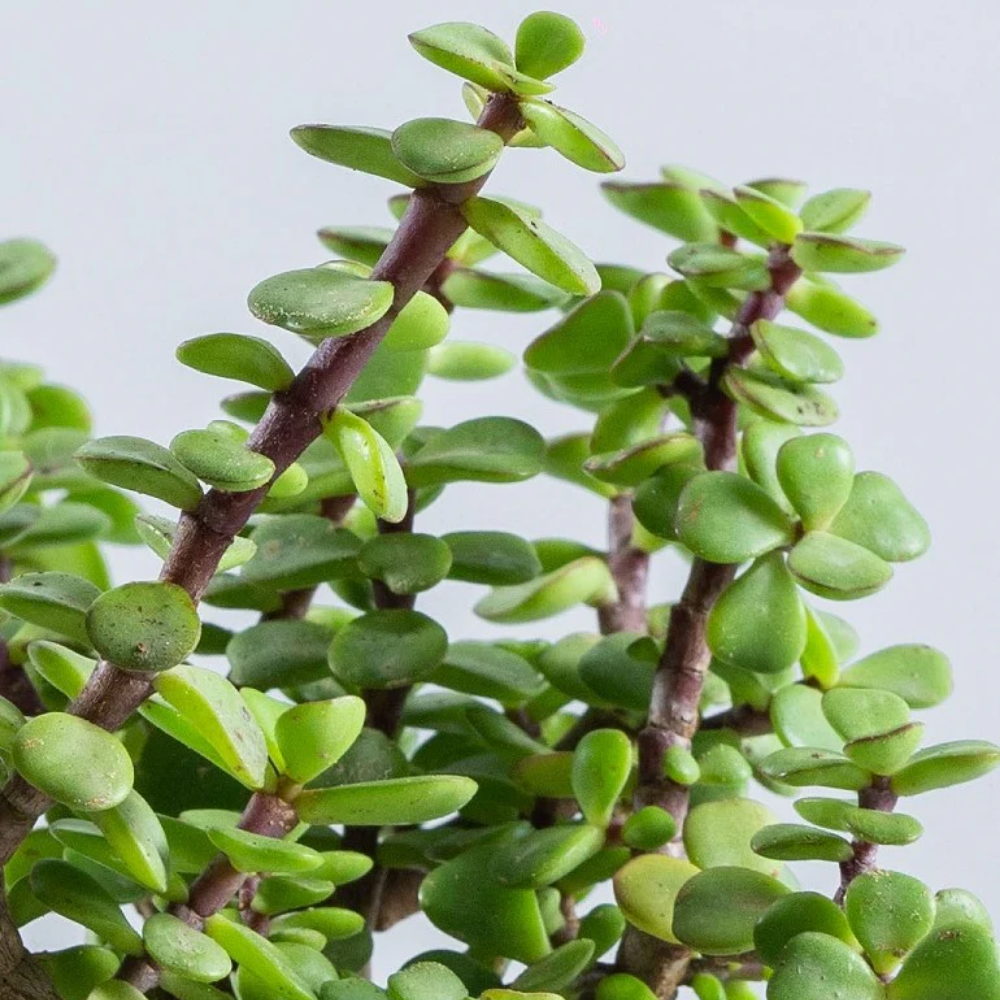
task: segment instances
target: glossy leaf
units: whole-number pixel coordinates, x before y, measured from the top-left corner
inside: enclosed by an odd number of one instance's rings
[[[806,331],[761,320],[750,326],[754,342],[762,358],[778,375],[794,383],[828,383],[837,381],[844,375],[843,363],[835,351],[820,338]]]
[[[846,943],[825,933],[809,931],[792,938],[783,952],[768,986],[768,1000],[828,1000],[839,993],[843,1000],[881,1000],[885,997],[884,988],[863,958]]]
[[[169,847],[163,827],[149,804],[133,790],[120,804],[112,808],[91,814],[93,821],[100,829],[111,848],[135,880],[156,893],[165,894],[168,888]]]
[[[497,700],[506,705],[519,705],[542,692],[544,681],[527,660],[513,652],[485,642],[462,641],[451,644],[441,664],[431,676],[432,683],[457,691]]]
[[[992,1000],[1000,999],[1000,958],[996,943],[988,931],[973,923],[958,923],[954,926],[935,929],[913,951],[894,980],[887,987],[887,1000],[965,1000],[970,997]]]
[[[496,586],[513,585],[527,582],[540,575],[542,568],[533,546],[516,535],[497,531],[464,531],[454,532],[441,536],[441,540],[446,543],[451,551],[452,559],[448,575],[450,579]]]
[[[292,129],[291,138],[307,153],[325,161],[385,178],[408,187],[422,187],[426,182],[400,163],[392,149],[390,132],[376,128],[348,126],[303,125]]]
[[[671,267],[686,278],[697,281],[709,288],[741,289],[750,291],[766,289],[771,284],[765,261],[759,257],[746,255],[738,251],[718,244],[708,243],[689,243],[669,254],[668,261]]]
[[[788,861],[813,860],[835,862],[844,862],[853,858],[853,849],[847,840],[834,834],[803,825],[782,823],[762,828],[754,836],[750,844],[756,853],[771,860]]]
[[[275,727],[275,737],[283,759],[283,772],[298,783],[306,784],[337,762],[360,735],[365,719],[365,705],[361,699],[351,696],[307,703],[289,709],[278,718]]]
[[[169,913],[157,913],[146,920],[143,926],[143,940],[147,953],[161,968],[174,972],[196,982],[212,983],[225,978],[231,970],[232,962],[224,949],[210,938]]]
[[[294,372],[278,351],[267,341],[260,338],[232,333],[215,333],[185,341],[179,346],[176,353],[178,360],[184,365],[207,374],[238,380],[271,392],[288,388],[294,377]]]
[[[241,568],[241,579],[252,584],[264,584],[276,590],[298,589],[315,585],[343,576],[354,567],[354,562],[361,543],[355,535],[336,526],[325,518],[309,514],[296,514],[266,520],[250,535],[257,548],[254,557]]]
[[[886,476],[873,472],[862,472],[855,477],[853,488],[846,502],[829,529],[834,534],[862,546],[887,562],[901,562],[913,559],[924,553],[930,545],[930,532],[925,520],[908,502],[896,484]]]
[[[812,593],[834,600],[853,600],[875,593],[887,584],[892,576],[891,566],[869,550],[843,538],[824,532],[811,532],[794,546],[788,560],[788,567],[800,584]]]
[[[257,489],[270,481],[275,471],[274,463],[265,456],[249,450],[228,431],[220,427],[201,430],[190,430],[177,435],[171,442],[171,450],[184,466],[201,480],[209,485],[228,492],[242,492]]]
[[[632,183],[614,181],[601,184],[602,192],[611,204],[634,219],[684,241],[712,241],[718,238],[718,226],[707,210],[698,192],[682,184],[666,182]]]
[[[607,369],[627,346],[634,333],[632,316],[626,300],[619,292],[602,291],[578,305],[564,318],[530,344],[525,353],[525,363],[535,370],[557,375],[598,373]]]
[[[516,840],[500,849],[493,859],[489,873],[502,884],[509,887],[538,889],[556,882],[599,851],[605,842],[603,832],[592,826],[567,824],[549,829],[534,831],[527,836]]]
[[[599,828],[606,828],[611,821],[617,802],[624,790],[632,768],[632,745],[628,737],[617,729],[599,729],[587,734],[576,747],[571,775],[573,793],[587,822]]]
[[[773,968],[777,967],[786,945],[798,935],[804,933],[823,934],[852,946],[857,945],[854,936],[841,908],[826,897],[814,892],[797,892],[779,898],[763,915],[754,929],[755,947],[765,962]]]
[[[516,357],[505,349],[491,345],[471,342],[450,341],[432,348],[428,361],[428,372],[436,377],[453,381],[482,381],[500,377],[513,369],[517,362]]]
[[[178,524],[171,520],[150,514],[142,513],[135,517],[135,526],[143,542],[162,559],[166,559],[174,543],[178,529]],[[217,572],[225,572],[243,564],[253,557],[257,547],[250,539],[242,536],[236,536],[220,560]]]
[[[893,790],[900,795],[913,795],[974,780],[992,771],[1000,762],[1000,747],[984,741],[962,740],[930,747],[914,755],[907,765],[895,773],[892,780]]]
[[[868,786],[871,778],[870,773],[853,763],[844,755],[828,750],[801,747],[780,750],[765,758],[759,768],[766,777],[794,787],[816,786],[858,791]]]
[[[332,635],[330,629],[318,623],[305,621],[275,620],[262,622],[236,634],[225,649],[231,666],[230,677],[233,683],[241,687],[251,687],[266,690],[312,683],[329,677],[327,655]]]
[[[566,69],[581,57],[585,44],[585,36],[575,21],[564,15],[547,11],[540,11],[528,15],[518,27],[515,46],[516,65],[518,70],[538,79],[545,79]]]
[[[699,869],[688,861],[661,854],[647,854],[638,856],[620,868],[614,877],[614,890],[616,902],[629,923],[653,937],[675,944],[680,942],[673,929],[676,899],[683,886],[693,877],[699,873]]]
[[[870,192],[862,190],[839,188],[817,194],[808,200],[802,207],[800,215],[805,228],[812,232],[841,233],[852,227],[865,213],[871,200]]]
[[[912,708],[919,709],[933,707],[946,699],[952,691],[952,675],[950,663],[944,654],[930,646],[915,644],[904,644],[885,648],[858,661],[841,673],[839,682],[842,686],[857,688],[870,688],[889,691],[899,696]]]
[[[509,88],[515,58],[507,45],[496,35],[477,25],[465,22],[446,22],[412,33],[408,39],[419,54],[439,67],[490,90],[505,91]]]
[[[447,299],[457,307],[508,312],[534,312],[561,305],[568,297],[566,293],[530,274],[500,274],[478,269],[458,268],[450,273],[442,284],[442,292]]]
[[[807,427],[822,427],[832,423],[838,418],[838,410],[834,400],[811,385],[797,385],[765,372],[758,372],[731,367],[724,376],[723,387],[730,397],[747,407],[753,412],[767,419]]]
[[[403,165],[425,180],[437,183],[456,184],[474,180],[489,172],[493,168],[504,148],[503,140],[494,132],[467,123],[441,118],[421,118],[406,123],[395,130],[391,139],[393,152]]]
[[[248,873],[262,872],[288,874],[297,874],[315,871],[322,864],[322,858],[317,852],[301,844],[236,828],[217,826],[207,830],[208,837],[217,848],[225,854],[237,871]]]
[[[862,305],[836,288],[821,284],[800,280],[789,291],[786,297],[786,304],[789,309],[821,330],[832,334],[849,338],[866,338],[878,333],[878,322],[875,316]]]
[[[382,581],[391,592],[404,595],[415,594],[432,588],[447,576],[451,567],[451,550],[445,542],[431,535],[405,532],[379,535],[365,542],[358,556],[359,570],[370,578]]]
[[[777,817],[763,804],[744,798],[727,798],[699,803],[691,811],[683,828],[684,843],[689,859],[701,869],[738,866],[772,876],[780,875],[783,867],[757,855],[751,845],[753,837],[761,830],[777,822]]]
[[[625,163],[624,156],[612,139],[585,119],[567,109],[543,100],[528,100],[520,103],[520,112],[532,131],[545,144],[551,147],[575,164],[588,170],[600,173],[614,172],[622,169]]]
[[[0,608],[25,621],[52,630],[80,643],[89,644],[85,623],[87,611],[102,592],[88,581],[65,572],[25,573],[0,587]]]

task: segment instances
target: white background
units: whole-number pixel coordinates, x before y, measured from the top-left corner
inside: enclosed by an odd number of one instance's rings
[[[1000,19],[991,5],[967,0],[943,6],[918,0],[798,0],[572,3],[559,8],[579,19],[590,41],[584,61],[561,77],[557,98],[611,131],[627,155],[626,178],[651,179],[663,162],[683,162],[735,183],[763,175],[803,176],[815,187],[868,186],[877,196],[861,234],[902,242],[911,251],[899,268],[849,284],[880,316],[884,331],[872,341],[840,345],[850,373],[835,392],[844,415],[837,429],[854,443],[860,466],[892,474],[931,522],[936,543],[928,556],[900,570],[886,592],[845,609],[861,631],[866,652],[897,641],[933,642],[953,656],[959,689],[948,705],[928,716],[928,738],[1000,737],[997,719],[998,551],[996,444],[997,361],[998,103],[996,64]],[[246,293],[261,277],[324,259],[312,232],[321,224],[387,224],[389,184],[309,159],[286,138],[289,127],[307,121],[386,126],[424,115],[464,116],[458,81],[417,57],[405,33],[441,20],[476,18],[510,39],[529,6],[508,0],[490,3],[308,0],[147,3],[0,0],[0,232],[38,236],[59,253],[59,272],[42,295],[3,312],[0,352],[45,364],[51,378],[78,386],[94,404],[98,433],[136,433],[162,441],[215,417],[224,385],[178,366],[172,354],[180,340],[218,329],[268,334],[296,362],[307,353],[293,337],[258,325],[244,309]],[[600,196],[596,180],[549,151],[515,150],[505,157],[489,188],[544,205],[548,219],[595,258],[663,269],[670,242],[617,214]],[[937,886],[970,886],[1000,915],[995,825],[1000,776],[932,795],[911,804],[928,829],[919,845],[883,856]],[[428,530],[486,527],[601,541],[602,505],[572,489],[541,481],[516,487],[455,487],[423,522]],[[505,413],[533,420],[548,433],[584,428],[585,419],[533,395],[518,373],[484,387],[429,383],[428,421],[450,423],[476,413]],[[456,316],[455,334],[522,349],[548,317]],[[494,634],[469,613],[475,589],[454,585],[424,602],[458,638]],[[419,947],[413,923],[395,931],[380,971]],[[136,551],[121,554],[118,579],[154,575],[155,560]],[[655,575],[657,601],[677,593],[678,568],[665,563]],[[523,634],[592,627],[584,612]],[[826,870],[806,875],[818,885],[833,877]]]

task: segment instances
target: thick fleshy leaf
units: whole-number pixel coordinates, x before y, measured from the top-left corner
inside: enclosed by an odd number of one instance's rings
[[[288,388],[294,377],[294,372],[279,352],[267,341],[260,338],[234,333],[215,333],[189,340],[178,346],[176,356],[181,363],[198,371],[251,384],[271,392]]]
[[[442,283],[442,294],[457,307],[508,312],[535,312],[561,305],[567,300],[567,294],[531,274],[503,274],[465,268],[455,268]]]
[[[543,100],[529,100],[520,103],[521,113],[533,133],[546,144],[577,165],[594,172],[605,173],[621,170],[625,163],[624,156],[612,139],[595,126],[570,110]]]
[[[744,798],[729,798],[699,803],[691,810],[683,830],[685,848],[689,859],[701,869],[738,866],[771,876],[777,876],[784,870],[782,866],[757,855],[751,845],[753,837],[762,829],[777,823],[777,817],[763,804]]]
[[[284,688],[321,681],[329,676],[327,655],[332,636],[330,629],[316,622],[285,620],[274,620],[262,622],[236,634],[227,646],[226,653],[231,666],[230,679],[238,686],[268,690],[272,688]]]
[[[38,465],[37,459],[30,459],[24,451],[1,451],[0,456],[0,513],[9,509],[21,499],[31,483],[34,471],[33,467]]]
[[[736,367],[730,367],[723,379],[723,387],[730,397],[749,408],[753,412],[767,419],[802,426],[827,426],[838,418],[837,404],[829,397],[811,385],[797,385],[765,372],[751,371]]]
[[[555,655],[549,659],[548,669],[555,667],[561,672],[555,675],[555,682],[568,681],[567,691],[585,701],[592,703],[596,694],[607,703],[640,712],[646,711],[650,703],[656,666],[655,658],[637,656],[640,635],[630,632],[619,632],[603,637],[595,643],[584,636],[575,637],[582,642],[569,643],[574,637],[568,637],[561,649],[553,647]],[[573,675],[566,678],[567,671],[559,662],[569,653],[572,664]],[[574,690],[578,685],[583,690]]]
[[[542,692],[545,681],[524,658],[509,650],[485,642],[462,641],[451,644],[443,661],[429,679],[434,683],[452,690],[497,700],[506,705],[520,705]]]
[[[855,740],[891,732],[908,723],[910,719],[910,709],[903,699],[889,691],[870,689],[855,689],[840,687],[827,691],[823,697],[823,710],[829,722],[846,741]]]
[[[761,772],[767,777],[794,787],[816,786],[858,791],[870,784],[871,774],[852,762],[846,757],[834,751],[817,748],[795,747],[777,751],[763,760],[760,765]]]
[[[990,772],[1000,764],[1000,747],[984,741],[964,740],[932,746],[914,755],[907,765],[894,775],[892,781],[893,790],[900,795],[915,795],[973,780]]]
[[[906,499],[897,485],[887,477],[877,472],[863,472],[856,475],[850,495],[829,529],[832,533],[862,546],[888,562],[901,562],[913,559],[924,553],[930,545],[930,533],[926,522]]]
[[[108,985],[120,965],[120,958],[110,949],[93,945],[82,945],[39,956],[41,964],[56,990],[57,994],[65,1000],[88,1000],[93,989],[101,985]]]
[[[588,733],[575,748],[571,777],[573,793],[587,822],[599,828],[606,828],[611,821],[615,807],[627,784],[632,768],[632,745],[630,739],[618,729],[600,729]]]
[[[892,576],[892,567],[869,550],[844,538],[824,532],[809,532],[792,550],[788,560],[789,569],[803,587],[819,596],[835,600],[854,600],[875,593],[887,584]]]
[[[403,165],[425,180],[447,184],[462,183],[473,180],[487,173],[493,168],[504,148],[503,140],[494,132],[468,123],[442,118],[421,118],[403,124],[394,131],[392,137],[393,152]]]
[[[171,442],[171,451],[187,469],[208,485],[230,492],[241,492],[257,489],[270,481],[275,471],[274,463],[265,456],[250,450],[224,427],[224,422],[218,422],[219,426],[202,430],[192,430],[179,433]]]
[[[228,828],[219,826],[208,829],[208,837],[217,848],[225,854],[237,871],[248,873],[266,872],[292,875],[313,872],[321,866],[322,859],[319,853],[304,845],[296,842],[254,833],[238,828]]]
[[[490,531],[463,531],[441,535],[441,540],[447,544],[452,554],[451,567],[447,575],[451,579],[496,586],[513,585],[527,582],[540,575],[542,568],[535,549],[530,543],[516,535],[504,532]]]
[[[622,450],[592,456],[584,464],[584,470],[596,479],[624,487],[637,486],[667,466],[697,464],[702,459],[702,444],[695,436],[684,432],[675,432],[657,436]]]
[[[278,326],[297,334],[315,344],[329,337],[351,335],[377,322],[392,306],[394,288],[389,282],[368,280],[339,269],[319,267],[286,272],[266,279],[253,288],[248,299],[249,310],[263,322]]]
[[[737,955],[752,950],[754,928],[757,922],[774,902],[789,893],[789,889],[777,880],[759,872],[740,867],[718,867],[698,873],[680,888],[674,908],[673,929],[679,940],[705,954],[716,955]]]
[[[302,125],[291,130],[291,138],[306,152],[323,160],[388,179],[409,187],[422,187],[426,182],[400,163],[392,150],[391,133],[384,129],[365,127],[318,125]]]
[[[91,814],[93,821],[100,829],[112,849],[136,881],[157,893],[166,894],[168,885],[169,848],[162,825],[150,806],[137,792],[133,791],[120,804],[112,808]]]
[[[15,735],[11,750],[14,767],[30,783],[54,800],[79,812],[98,812],[115,807],[124,801],[132,790],[133,776],[132,761],[122,744],[112,735],[86,720],[63,713],[47,713],[28,720]]]
[[[597,606],[614,598],[617,590],[605,560],[592,556],[585,556],[568,563],[554,571],[522,584],[498,587],[476,604],[474,609],[477,615],[490,621],[509,623],[520,623],[534,621],[553,616],[581,603]]]
[[[532,369],[554,375],[567,375],[605,372],[626,347],[634,334],[632,315],[624,296],[615,291],[602,291],[578,305],[564,318],[530,344],[525,353],[525,363]]]
[[[496,35],[484,28],[468,22],[446,22],[409,34],[409,40],[418,53],[432,63],[467,80],[493,91],[505,91],[509,89],[514,67],[514,57],[507,45]]]
[[[338,257],[357,262],[373,268],[392,238],[394,230],[387,227],[347,226],[328,226],[320,229],[317,234],[321,242]]]
[[[846,687],[879,689],[892,692],[902,698],[912,709],[930,708],[942,702],[950,695],[952,688],[952,673],[950,663],[944,654],[932,647],[918,644],[904,644],[886,648],[857,661],[840,675],[839,684]]]
[[[849,338],[866,338],[878,333],[878,322],[875,316],[862,305],[836,288],[800,279],[789,291],[786,297],[786,304],[789,309],[819,329],[832,334]]]
[[[968,922],[935,929],[914,949],[897,976],[887,987],[887,1000],[967,1000],[972,997],[982,1000],[998,1000],[1000,996],[1000,957],[996,942],[988,931],[974,923]]]
[[[708,288],[740,289],[750,291],[768,289],[770,280],[765,260],[758,256],[750,256],[733,249],[715,243],[689,243],[669,254],[668,261],[671,267],[686,278],[696,281]]]
[[[861,808],[850,808],[844,812],[843,826],[857,839],[872,843],[891,846],[905,846],[918,840],[923,835],[923,826],[913,817],[899,812],[887,813],[881,811]]]
[[[43,244],[35,240],[26,238],[18,238],[0,242],[0,305],[8,303],[27,295],[43,285],[55,268],[55,258]]]
[[[157,693],[179,712],[187,722],[193,725],[218,756],[230,773],[249,788],[258,789],[264,785],[268,757],[263,733],[233,684],[219,674],[206,668],[182,665],[158,675],[153,683]]]
[[[815,892],[797,892],[778,899],[764,914],[754,929],[755,948],[767,964],[776,968],[786,945],[799,934],[812,932],[830,936],[854,947],[857,943],[842,910],[828,898]]]
[[[889,267],[898,262],[906,251],[894,244],[833,234],[805,232],[795,238],[792,248],[792,257],[803,270],[821,272],[842,272],[851,273],[875,271]]]
[[[812,197],[803,205],[800,213],[803,224],[810,232],[841,233],[852,227],[865,213],[871,200],[871,192],[863,190],[840,188],[820,193]]]
[[[513,888],[539,889],[554,883],[598,852],[604,843],[604,833],[593,826],[568,824],[534,832],[499,849],[492,860],[490,875],[503,885]]]
[[[851,882],[844,899],[845,912],[855,935],[863,946],[876,972],[883,975],[891,973],[931,929],[934,922],[935,906],[931,891],[919,880],[897,872],[874,871],[860,875]]]
[[[698,464],[682,463],[664,467],[636,488],[633,499],[633,507],[636,518],[643,528],[659,537],[672,540],[677,539],[676,516],[680,496],[689,481],[704,471]]]
[[[30,875],[31,890],[36,898],[49,909],[91,930],[117,950],[140,957],[143,953],[142,939],[132,928],[107,890],[93,877],[66,861],[52,858],[45,858],[35,864]]]
[[[353,570],[361,542],[353,533],[337,527],[326,518],[309,514],[293,514],[264,521],[250,536],[258,548],[254,557],[242,567],[240,577],[249,584],[264,584],[275,590],[287,590],[309,587],[341,577]]]
[[[770,716],[775,732],[786,746],[816,747],[839,752],[843,748],[844,740],[831,726],[822,709],[823,693],[816,688],[802,684],[789,684],[777,692],[771,701]]]
[[[826,530],[847,501],[854,484],[854,456],[847,442],[834,435],[824,433],[790,439],[778,451],[776,472],[782,489],[801,518],[806,531]]]
[[[675,904],[679,891],[690,879],[699,873],[699,869],[688,861],[661,854],[639,855],[620,868],[614,877],[614,890],[616,902],[629,923],[648,934],[666,942],[679,943],[673,929]]]
[[[432,588],[447,576],[451,567],[451,550],[445,542],[435,536],[417,533],[404,532],[381,534],[364,543],[358,557],[359,570],[370,578],[382,581],[391,592],[398,594],[415,594]]]
[[[611,204],[634,219],[684,241],[715,241],[718,236],[718,226],[696,190],[682,184],[669,182],[633,183],[612,181],[601,184],[602,192]]]
[[[305,703],[289,709],[278,718],[275,727],[275,738],[284,761],[283,772],[297,782],[305,785],[336,763],[358,738],[365,722],[365,703],[357,697],[347,696],[330,700]]]
[[[791,939],[781,955],[780,960],[768,985],[768,1000],[829,1000],[835,996],[848,1000],[881,1000],[885,997],[884,988],[867,963],[850,945],[824,932],[808,931]]]
[[[600,290],[600,279],[592,264],[578,247],[539,219],[510,204],[481,197],[475,197],[462,204],[462,212],[471,227],[534,274],[561,289],[579,295],[592,295]]]
[[[711,610],[707,625],[706,637],[713,654],[731,665],[758,673],[779,673],[797,662],[806,645],[806,613],[793,580],[780,554],[772,553],[757,560],[750,569],[724,591]]]
[[[407,480],[411,487],[419,488],[458,481],[474,481],[500,483],[520,482],[541,472],[545,450],[544,441],[537,431],[524,422],[506,417],[484,417],[467,421],[436,434],[408,460],[406,468]]]
[[[517,357],[505,349],[487,344],[457,341],[449,341],[431,349],[428,360],[428,373],[436,377],[452,381],[484,381],[499,377],[512,370],[517,364]]]
[[[141,513],[135,517],[135,526],[142,541],[162,559],[167,559],[178,530],[178,525],[175,521],[145,513]],[[220,560],[217,572],[224,572],[237,567],[252,558],[256,550],[255,544],[248,538],[237,535]]]
[[[622,829],[622,840],[627,846],[639,851],[655,851],[671,841],[676,833],[676,822],[670,813],[658,806],[650,805],[635,811],[626,821]]]
[[[551,949],[535,892],[529,889],[510,889],[487,875],[499,847],[495,844],[489,844],[465,852],[437,868],[424,878],[420,888],[420,907],[436,927],[474,948],[492,954],[501,954],[525,963],[533,963],[545,957]]]
[[[162,968],[176,973],[196,982],[207,983],[215,982],[226,977],[232,969],[231,959],[224,949],[210,938],[171,914],[158,912],[146,920],[143,926],[143,940],[148,955]]]
[[[303,822],[322,825],[343,824],[355,826],[373,826],[415,824],[442,818],[462,808],[475,794],[477,784],[468,777],[453,775],[420,775],[374,782],[366,782],[303,791],[296,800],[296,808]]]
[[[111,436],[88,442],[76,451],[75,458],[85,470],[104,482],[153,497],[185,510],[195,508],[202,496],[202,491],[195,476],[167,449],[141,438],[125,436]]]
[[[707,472],[690,480],[679,497],[676,523],[679,538],[683,544],[699,557],[716,563],[737,563],[760,556],[774,549],[791,543],[794,538],[794,524],[775,502],[759,487],[744,477],[729,472]]]
[[[519,71],[539,79],[545,79],[566,69],[580,58],[585,46],[585,36],[575,21],[564,15],[547,11],[540,11],[528,15],[518,27],[515,46],[516,66]]]
[[[67,573],[45,572],[24,574],[0,587],[0,607],[21,620],[52,630],[80,643],[89,644],[85,623],[87,610],[101,594],[100,590],[89,581]]]
[[[141,671],[164,671],[181,663],[197,646],[201,631],[200,620],[190,595],[181,587],[171,583],[153,582],[138,582],[123,585],[101,594],[91,605],[86,615],[86,628],[92,644],[104,658],[122,669]]]
[[[774,240],[773,236],[747,213],[737,200],[734,194],[727,190],[703,189],[700,194],[704,206],[719,226],[720,230],[763,248],[768,247]]]
[[[843,364],[836,352],[820,338],[806,331],[761,320],[750,326],[754,342],[762,358],[779,376],[796,383],[826,383],[838,381],[843,375]]]
[[[335,676],[360,688],[386,689],[410,685],[429,676],[443,659],[447,649],[447,635],[442,627],[426,615],[412,610],[394,609],[370,612],[344,625],[336,634],[329,650],[329,661]]]
[[[853,850],[849,841],[834,834],[801,824],[782,824],[765,827],[756,833],[751,842],[752,849],[761,856],[772,860],[787,861],[813,860],[835,862],[844,862],[853,858]]]
[[[755,187],[747,186],[737,186],[734,190],[735,199],[744,213],[776,240],[786,244],[791,243],[803,228],[802,222],[797,215],[781,202]]]

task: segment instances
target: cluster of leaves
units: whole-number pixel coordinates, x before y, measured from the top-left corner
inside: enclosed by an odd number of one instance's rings
[[[322,433],[287,467],[250,448],[248,430],[297,378],[270,340],[236,333],[207,334],[179,346],[183,365],[249,387],[221,402],[227,418],[178,434],[168,447],[126,435],[89,440],[90,419],[80,399],[24,364],[0,368],[0,550],[9,580],[0,590],[7,664],[0,708],[0,763],[54,803],[4,867],[9,914],[17,927],[52,912],[89,929],[90,943],[43,956],[45,971],[64,1000],[134,1000],[153,985],[179,1000],[458,1000],[652,999],[649,971],[630,967],[623,936],[640,935],[667,948],[682,970],[673,983],[709,1000],[752,997],[747,980],[766,979],[771,1000],[940,1000],[1000,997],[1000,969],[990,919],[973,895],[874,867],[876,846],[912,844],[923,832],[918,818],[894,810],[897,801],[981,776],[1000,762],[1000,748],[970,740],[923,748],[919,712],[940,703],[952,689],[948,659],[925,645],[897,645],[860,658],[853,628],[816,601],[863,599],[929,546],[927,525],[887,475],[857,470],[849,444],[824,430],[838,415],[826,388],[844,373],[837,352],[816,332],[775,322],[780,303],[821,333],[858,338],[876,333],[876,319],[828,276],[877,270],[898,260],[901,248],[844,234],[864,214],[868,193],[841,189],[806,198],[803,184],[773,179],[731,188],[672,166],[653,184],[605,183],[611,204],[678,240],[666,273],[593,263],[528,205],[471,191],[459,203],[467,227],[423,289],[397,310],[393,283],[371,273],[396,235],[392,228],[328,226],[318,235],[340,259],[263,280],[248,297],[252,315],[318,345],[382,325],[385,336],[342,402],[322,417]],[[507,145],[551,148],[589,171],[619,170],[623,157],[607,135],[543,96],[583,49],[579,28],[558,14],[534,14],[521,24],[514,49],[476,25],[446,23],[410,36],[420,55],[464,79],[464,100],[475,117],[498,98],[516,103],[521,125]],[[507,374],[516,357],[493,346],[447,339],[453,311],[563,312],[523,353],[527,377],[540,392],[589,416],[592,429],[551,440],[513,416],[485,416],[445,428],[420,425],[424,376],[473,381]],[[303,125],[292,136],[309,154],[419,190],[457,190],[488,175],[506,144],[494,130],[448,119],[417,119],[394,130]],[[413,521],[453,483],[515,484],[543,473],[599,495],[626,525],[605,553],[564,537],[532,542],[496,529],[432,535],[415,531]],[[207,488],[255,497],[257,513],[226,549],[203,596],[165,580],[111,586],[97,542],[142,543],[166,560],[186,522],[138,509],[121,489],[188,513],[199,510]],[[642,577],[618,571],[623,556],[641,564],[659,553],[734,572],[702,625],[711,663],[674,661],[682,605],[648,604]],[[459,640],[414,606],[418,596],[447,579],[486,588],[475,613],[497,625],[542,621],[583,603],[596,609],[600,628],[551,641]],[[417,955],[381,989],[365,979],[374,932],[418,909],[464,947]],[[152,685],[139,713],[113,734],[89,721],[76,700],[106,664]],[[20,297],[45,281],[53,259],[35,242],[0,243],[0,302]],[[699,678],[692,713],[709,721],[692,739],[661,722],[675,705],[670,673],[689,668]],[[788,863],[806,859],[839,865],[837,900],[800,890]],[[783,823],[749,793],[754,784],[794,799],[802,823]],[[651,770],[639,737],[651,718],[666,738]],[[213,608],[248,612],[257,622],[235,629],[212,621]],[[738,465],[709,444],[739,424]],[[526,270],[488,270],[480,265],[500,253]],[[611,879],[615,903],[591,899]],[[412,194],[389,200],[402,219]]]

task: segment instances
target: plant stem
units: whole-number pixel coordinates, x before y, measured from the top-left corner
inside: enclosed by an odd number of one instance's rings
[[[841,881],[834,900],[842,905],[848,889],[853,881],[859,876],[875,869],[879,845],[856,838],[852,843],[853,857],[840,864]],[[883,776],[876,776],[869,787],[859,792],[859,806],[864,809],[869,809],[888,813],[894,810],[899,796],[892,790],[890,778]]]
[[[609,547],[608,558],[609,568],[617,586],[618,596],[614,603],[599,607],[598,614],[601,633],[605,635],[624,631],[642,633],[647,632],[646,611],[646,590],[649,566],[649,554],[632,545],[632,536],[635,522],[631,494],[623,493],[611,498],[608,522]]]
[[[340,403],[383,339],[396,316],[441,264],[453,244],[467,227],[460,205],[479,192],[489,174],[458,185],[432,185],[414,191],[398,228],[371,275],[372,279],[392,282],[395,292],[392,309],[375,324],[349,337],[330,338],[322,342],[288,389],[273,394],[270,406],[248,441],[249,448],[273,460],[277,478],[321,432],[321,416]],[[183,587],[197,603],[215,572],[223,554],[265,496],[268,487],[237,494],[211,489],[195,510],[182,514],[174,542],[159,578]],[[151,692],[149,675],[125,672],[105,661],[100,663],[70,711],[108,730],[118,729]],[[6,863],[42,813],[53,803],[17,775],[0,794],[0,864]],[[492,95],[477,123],[507,141],[523,126],[516,101],[507,94]]]

